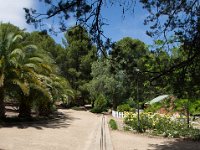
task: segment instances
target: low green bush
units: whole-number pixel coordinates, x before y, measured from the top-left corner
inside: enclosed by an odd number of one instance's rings
[[[104,95],[100,94],[97,98],[94,103],[94,107],[92,108],[91,112],[96,113],[102,113],[100,112],[106,111],[107,103],[107,101]]]
[[[116,121],[114,119],[110,119],[109,124],[110,128],[114,130],[117,130],[118,128]]]
[[[128,104],[121,104],[123,105],[119,105],[117,108],[118,113],[119,112],[130,111],[131,109],[130,105]]]

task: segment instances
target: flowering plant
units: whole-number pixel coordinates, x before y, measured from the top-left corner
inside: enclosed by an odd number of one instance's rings
[[[139,131],[152,133],[155,135],[161,135],[167,137],[181,137],[179,136],[187,137],[191,137],[193,136],[186,134],[189,133],[194,133],[189,131],[198,130],[196,129],[191,128],[193,127],[188,128],[186,123],[185,122],[185,118],[179,116],[176,118],[173,116],[156,113],[154,113],[154,114],[150,112],[146,113],[145,112],[140,114],[140,123],[138,128],[138,123],[137,114],[132,112],[125,112],[125,115],[124,122],[126,125],[134,130]],[[198,136],[200,137],[200,131],[199,134]],[[187,133],[184,131],[188,131]]]

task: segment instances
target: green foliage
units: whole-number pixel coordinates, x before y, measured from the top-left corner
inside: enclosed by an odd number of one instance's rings
[[[155,103],[151,105],[147,105],[149,106],[143,111],[148,112],[156,113],[159,109],[163,107],[163,104],[159,102]]]
[[[110,128],[113,130],[117,130],[118,128],[116,121],[114,119],[110,119],[109,124]]]
[[[65,57],[61,58],[64,59],[60,62],[62,66],[61,68],[65,77],[67,77],[75,94],[75,103],[78,105],[83,105],[84,101],[80,102],[81,100],[85,100],[89,99],[89,93],[87,88],[86,85],[91,79],[91,68],[92,62],[96,60],[96,49],[92,42],[91,41],[90,36],[87,31],[87,30],[80,26],[75,26],[67,30],[67,31],[65,35],[65,48],[66,50]]]
[[[190,113],[193,115],[199,115],[200,113],[200,99],[196,100],[191,101],[190,106]]]
[[[102,113],[100,112],[106,111],[107,105],[107,101],[104,95],[102,94],[100,94],[97,98],[94,103],[94,106],[92,110],[90,110],[94,113]]]
[[[43,46],[39,45],[45,41],[43,40],[36,40],[36,36],[32,36],[14,27],[9,24],[1,24],[0,27],[0,91],[1,89],[0,96],[0,119],[5,114],[4,97],[7,95],[15,100],[19,101],[19,117],[31,117],[31,110],[34,105],[36,105],[35,109],[44,112],[49,115],[49,113],[55,110],[55,102],[69,96],[73,96],[73,92],[70,90],[70,86],[66,79],[59,76],[58,68],[55,64],[52,58],[48,52],[43,49],[48,47]],[[38,45],[38,47],[32,43],[30,46],[30,41]],[[23,33],[21,34],[17,34],[15,33]],[[33,41],[29,40],[33,38]],[[47,44],[49,40],[48,38]],[[41,114],[41,112],[38,113]]]
[[[171,118],[172,116],[165,115],[161,115],[156,113],[155,114],[149,113],[141,113],[140,116],[140,129],[142,132],[146,132],[147,131],[155,135],[161,135],[165,137],[184,137],[189,138],[195,140],[200,140],[200,131],[199,129],[195,129],[192,127],[188,128],[187,125],[184,120],[186,119],[184,118]],[[126,125],[130,127],[134,130],[138,130],[138,125],[137,114],[131,113],[126,113],[125,115],[124,122]]]
[[[142,0],[140,1],[146,11],[148,12],[147,17],[144,21],[145,25],[150,25],[150,31],[147,31],[147,33],[150,37],[159,38],[155,43],[161,47],[157,50],[163,53],[152,59],[145,59],[143,56],[143,47],[138,45],[136,41],[135,44],[131,44],[131,40],[127,38],[120,46],[127,51],[127,49],[135,50],[139,50],[141,51],[139,55],[132,55],[129,57],[125,56],[128,54],[122,53],[113,58],[123,57],[122,61],[125,62],[123,68],[130,66],[129,72],[134,67],[143,67],[145,66],[146,72],[152,72],[156,79],[158,79],[156,83],[166,83],[162,84],[156,86],[159,87],[159,91],[164,91],[171,90],[167,84],[169,80],[165,75],[169,74],[172,78],[172,72],[176,72],[175,80],[179,80],[175,88],[179,88],[177,94],[182,95],[181,90],[182,86],[177,87],[178,83],[182,85],[186,83],[180,81],[185,79],[185,70],[193,71],[190,76],[197,78],[199,75],[198,70],[200,70],[196,65],[200,62],[199,59],[199,53],[195,53],[199,50],[199,2],[198,0],[191,1],[187,0],[181,1],[172,1],[168,2],[161,0]],[[57,27],[63,32],[66,28],[67,22],[71,15],[76,16],[77,20],[80,24],[86,24],[88,27],[94,39],[100,46],[105,47],[109,45],[106,41],[104,46],[103,43],[104,43],[98,35],[99,31],[103,31],[102,26],[98,27],[105,24],[104,19],[95,19],[101,17],[101,12],[95,10],[101,10],[104,5],[103,1],[68,1],[56,2],[48,0],[43,0],[45,1],[40,1],[47,5],[46,13],[46,17],[43,16],[45,12],[40,12],[36,10],[32,11],[29,9],[25,8],[27,23],[35,23],[36,26],[47,19],[45,18],[57,20],[61,25]],[[186,60],[184,60],[180,57],[171,62],[170,56],[165,55],[168,53],[173,54],[170,50],[175,46],[173,45],[185,45],[181,46],[186,54]],[[133,0],[123,0],[119,1],[107,1],[106,6],[120,6],[125,10],[133,9],[134,5]],[[140,66],[140,61],[135,61],[132,57],[138,57],[137,56],[144,58],[139,60],[144,60],[149,63],[144,63],[144,66]],[[199,84],[193,83],[195,86],[195,94],[199,89]],[[173,37],[178,38],[172,40],[167,37],[172,34],[170,33],[174,33]],[[155,89],[152,93],[154,94],[158,91]],[[85,17],[86,13],[89,17],[90,15],[89,19]],[[155,62],[159,62],[154,64],[155,67],[151,64]],[[148,95],[148,92],[145,92],[145,95]],[[177,76],[181,76],[181,78],[177,78]],[[163,22],[163,17],[166,18]],[[53,5],[55,7],[50,7]],[[147,80],[146,83],[149,84]],[[130,8],[128,9],[124,9],[125,8]],[[152,58],[151,56],[148,58]],[[151,52],[154,53],[155,51]],[[183,67],[188,66],[190,67]]]
[[[131,110],[131,106],[130,108],[129,104],[123,104],[118,106],[117,107],[117,111],[119,112],[130,111]]]
[[[131,108],[136,107],[136,101],[130,97],[126,102]]]
[[[119,71],[118,73],[114,74],[113,74],[110,72],[111,68],[111,63],[109,60],[105,60],[101,59],[98,61],[93,63],[92,66],[92,73],[91,73],[93,78],[89,83],[87,86],[90,93],[92,99],[95,99],[95,96],[101,94],[99,93],[103,93],[109,101],[107,102],[112,105],[114,109],[116,109],[118,104],[120,103],[130,95],[128,93],[127,95],[126,86],[128,85],[126,82],[126,76],[123,71]]]
[[[193,115],[198,114],[200,114],[200,108],[199,110],[200,106],[200,100],[196,99],[190,99],[192,100],[186,99],[177,99],[175,102],[175,109],[180,112],[180,113],[185,114],[186,111],[189,110],[189,113]]]

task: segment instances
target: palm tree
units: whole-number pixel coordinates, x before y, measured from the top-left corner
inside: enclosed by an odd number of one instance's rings
[[[39,92],[41,97],[42,94],[44,98],[45,97],[51,98],[51,94],[48,87],[47,80],[50,80],[47,75],[51,74],[52,70],[50,64],[51,63],[47,61],[48,55],[41,55],[41,51],[42,50],[38,51],[36,46],[32,45],[28,45],[28,46],[23,47],[21,51],[24,55],[23,54],[23,59],[19,59],[18,62],[18,67],[16,68],[20,70],[20,74],[18,76],[16,80],[21,83],[23,83],[23,85],[27,85],[27,90],[30,90],[26,93],[22,91],[20,96],[19,103],[19,117],[27,118],[31,117],[31,107],[34,100],[36,100],[35,97]],[[21,90],[25,90],[23,89],[21,88]]]
[[[16,41],[18,41],[18,39],[22,39],[22,36],[18,35],[14,35],[13,33],[9,33],[5,32],[0,29],[0,119],[6,118],[5,117],[5,103],[4,105],[5,90],[7,85],[13,82],[12,79],[11,75],[13,74],[13,69],[17,67],[16,55],[13,55],[14,52],[15,54],[18,50],[16,46]]]
[[[58,70],[53,61],[48,54],[48,53],[42,50],[38,50],[36,46],[30,45],[25,46],[21,43],[22,37],[21,35],[16,35],[13,33],[5,32],[0,29],[0,119],[5,118],[5,105],[4,103],[5,91],[9,91],[13,85],[17,86],[19,88],[13,89],[19,91],[15,93],[18,95],[19,107],[19,117],[31,117],[31,109],[33,101],[45,100],[45,104],[39,106],[42,107],[46,107],[44,105],[49,104],[53,104],[55,101],[55,99],[61,99],[61,95],[66,97],[73,94],[68,83],[65,79],[57,76]]]
[[[20,105],[19,116],[26,116],[30,117],[31,103],[29,99],[30,89],[32,84],[41,88],[45,87],[42,82],[37,73],[36,70],[42,70],[41,67],[46,69],[44,70],[50,70],[50,67],[46,66],[40,62],[44,59],[32,55],[32,51],[37,48],[33,45],[23,46],[20,44],[20,40],[22,40],[22,36],[20,35],[15,35],[14,33],[10,33],[4,30],[0,30],[0,119],[6,118],[5,117],[5,105],[4,103],[5,91],[14,85],[16,85],[19,87],[20,91],[21,98],[19,99]]]

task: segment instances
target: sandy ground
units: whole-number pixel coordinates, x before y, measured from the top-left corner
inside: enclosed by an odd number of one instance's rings
[[[200,150],[200,142],[186,141],[181,140],[169,139],[160,137],[148,137],[147,135],[143,135],[135,134],[127,132],[121,131],[113,131],[111,130],[110,132],[114,150]]]
[[[108,117],[108,121],[109,119],[113,119],[117,122],[119,130],[122,130],[120,131],[114,131],[110,129],[110,131],[112,142],[114,149],[115,150],[200,150],[200,142],[196,142],[183,140],[177,139],[172,139],[160,137],[151,137],[146,135],[136,134],[128,132],[123,131],[123,120],[119,118],[113,118],[113,117],[109,115]]]
[[[30,124],[16,124],[5,126],[0,128],[0,150],[86,150],[89,146],[96,128],[99,123],[100,119],[100,115],[95,115],[89,112],[84,111],[64,110],[58,110],[63,112],[65,115],[60,119],[49,122]]]
[[[84,111],[66,110],[58,110],[65,115],[60,115],[61,117],[53,120],[45,122],[25,123],[18,123],[6,125],[0,127],[0,150],[96,150],[97,148],[99,140],[94,140],[100,138],[99,136],[101,123],[102,119],[102,115],[96,115],[89,112]],[[112,143],[114,150],[150,150],[154,149],[159,150],[200,150],[200,142],[183,141],[179,140],[170,139],[155,137],[153,138],[142,135],[139,135],[121,131],[114,131],[110,130],[110,134]],[[105,150],[111,150],[109,147]],[[108,115],[108,119],[110,118]]]

